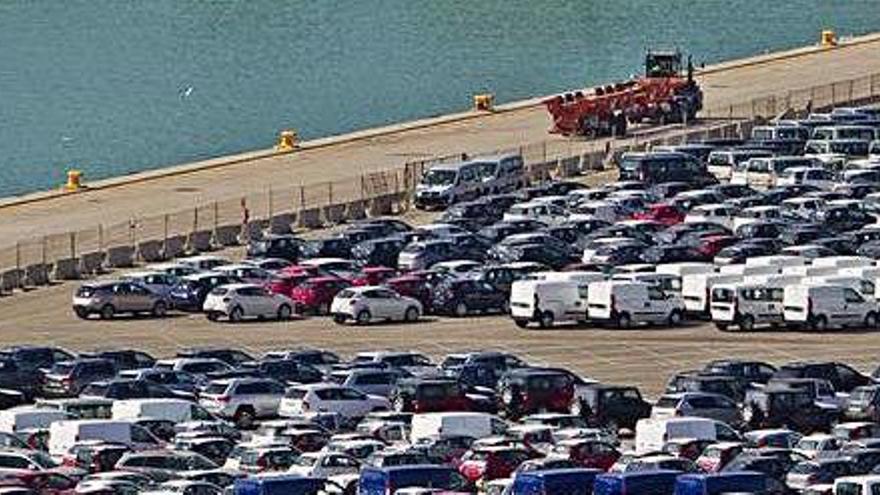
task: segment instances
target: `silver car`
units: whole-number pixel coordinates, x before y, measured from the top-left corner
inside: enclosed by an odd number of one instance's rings
[[[103,319],[109,319],[120,313],[138,314],[143,313],[150,314],[156,317],[165,317],[169,305],[163,297],[138,283],[130,281],[103,281],[83,284],[77,290],[73,297],[73,309],[77,316],[84,319],[94,314],[98,315]]]

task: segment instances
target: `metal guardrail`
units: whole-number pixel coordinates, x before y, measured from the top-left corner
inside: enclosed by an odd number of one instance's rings
[[[256,237],[264,232],[285,233],[293,229],[320,227],[369,216],[399,213],[409,208],[409,198],[424,170],[435,162],[460,160],[462,156],[458,154],[405,163],[400,167],[335,181],[278,187],[228,200],[211,202],[173,213],[133,217],[124,223],[95,225],[91,228],[21,240],[13,247],[0,249],[0,293],[23,287],[47,284],[50,280],[86,277],[105,269],[128,266],[141,262],[172,258],[183,254],[201,252],[237,243],[240,234]],[[699,140],[709,137],[746,135],[752,121],[771,118],[789,109],[811,108],[817,110],[843,104],[872,103],[880,94],[880,74],[758,98],[740,104],[709,107],[702,112],[703,119],[722,119],[723,123],[695,128],[680,128],[661,137],[641,135],[610,141],[551,140],[504,150],[480,150],[472,155],[506,152],[521,152],[531,179],[536,180],[586,173],[601,168],[610,155],[628,150],[645,149],[657,145]]]

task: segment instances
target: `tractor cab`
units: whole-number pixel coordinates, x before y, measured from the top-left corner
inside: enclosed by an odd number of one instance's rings
[[[681,52],[654,52],[648,51],[645,57],[645,73],[647,78],[664,78],[679,77],[682,70]],[[692,69],[689,62],[688,72],[691,73]]]

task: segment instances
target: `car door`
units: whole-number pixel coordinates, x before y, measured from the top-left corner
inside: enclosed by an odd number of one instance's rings
[[[113,286],[113,294],[112,303],[116,310],[122,312],[135,311],[139,310],[132,292],[133,285],[127,282],[123,282]]]
[[[841,323],[848,325],[861,325],[867,311],[865,311],[866,302],[863,296],[852,288],[846,287],[843,292],[844,300],[843,317]]]
[[[131,290],[132,302],[139,311],[149,311],[153,309],[153,293],[145,287],[135,284],[131,284]]]
[[[665,321],[669,313],[668,308],[669,304],[665,294],[658,288],[654,286],[649,286],[647,289],[647,297],[645,302],[646,308],[645,317],[654,322],[661,322]]]
[[[352,388],[340,388],[338,391],[338,399],[344,412],[345,416],[352,418],[362,417],[368,413],[372,407],[366,395]]]

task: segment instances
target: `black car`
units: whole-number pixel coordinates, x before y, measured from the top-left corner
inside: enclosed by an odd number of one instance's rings
[[[20,368],[16,361],[7,357],[0,357],[0,389],[14,390],[20,392],[24,398],[32,398],[40,388],[41,380],[41,374],[25,369]]]
[[[364,266],[395,266],[400,252],[407,244],[407,240],[401,236],[395,236],[369,240],[360,243],[351,249],[351,258]]]
[[[325,238],[307,241],[301,248],[302,255],[306,258],[317,258],[324,257],[341,258],[345,259],[351,256],[352,245],[350,240],[341,236]]]
[[[839,413],[837,409],[817,404],[809,391],[782,386],[783,387],[768,387],[748,391],[743,405],[743,419],[749,429],[780,428],[787,428],[807,434],[819,431],[827,431],[838,421]]]
[[[498,242],[511,235],[522,233],[535,231],[545,227],[545,224],[531,220],[523,220],[521,221],[504,221],[496,223],[479,230],[478,234],[493,243]]]
[[[285,360],[269,360],[240,363],[239,369],[252,371],[257,376],[274,379],[280,382],[294,382],[303,384],[307,384],[321,382],[323,378],[323,373],[314,367],[292,359]]]
[[[571,413],[579,415],[585,419],[589,425],[596,427],[606,427],[614,431],[620,428],[634,429],[637,421],[650,416],[652,405],[644,400],[637,388],[629,386],[621,386],[601,384],[596,383],[578,387],[577,396],[571,405]]]
[[[735,232],[736,236],[742,239],[747,240],[762,238],[777,239],[790,227],[790,224],[778,221],[767,220],[763,221],[758,221],[740,226]]]
[[[482,201],[476,200],[477,201],[464,202],[455,204],[450,207],[440,216],[439,221],[443,223],[454,223],[465,228],[472,231],[476,231],[483,227],[490,225],[496,221],[501,219],[501,214],[495,210],[491,209]]]
[[[195,395],[172,390],[165,386],[144,380],[114,379],[115,380],[93,382],[85,387],[80,394],[85,397],[93,397],[117,400],[155,398],[183,398],[195,400]]]
[[[606,263],[612,265],[618,265],[644,263],[644,260],[642,256],[646,249],[642,244],[619,244],[617,245],[607,245],[601,246],[595,249],[592,256],[592,261]]]
[[[739,402],[744,398],[746,389],[749,384],[738,377],[704,372],[687,372],[679,374],[673,376],[667,384],[666,393],[693,392],[700,392],[721,395],[729,398],[734,401]]]
[[[300,258],[301,248],[305,241],[293,235],[267,235],[263,239],[250,242],[247,247],[247,256],[251,258],[278,258],[290,261],[295,262]]]
[[[381,231],[381,236],[390,236],[396,234],[401,234],[413,231],[413,227],[405,222],[395,218],[372,218],[370,219],[362,220],[355,223],[356,228],[366,229],[370,230]]]
[[[823,224],[827,228],[837,232],[844,232],[858,230],[870,224],[875,223],[875,219],[870,215],[862,211],[852,209],[845,206],[829,206],[819,213],[819,219]]]
[[[498,265],[489,265],[480,269],[470,277],[476,281],[488,283],[500,291],[509,294],[513,282],[525,278],[529,273],[544,271],[550,271],[549,267],[540,263],[528,262],[522,263],[514,263]]]
[[[858,246],[854,244],[852,239],[844,236],[839,236],[837,237],[825,237],[812,240],[809,244],[811,244],[829,249],[833,251],[838,255],[855,255]]]
[[[87,353],[79,355],[82,357],[92,357],[106,359],[113,361],[119,371],[151,368],[155,363],[155,358],[146,352],[135,350],[113,350],[111,351],[100,351],[93,353]]]
[[[552,236],[570,245],[575,245],[579,243],[584,236],[574,226],[566,225],[557,225],[543,229],[538,232]]]
[[[434,290],[432,302],[432,311],[436,314],[452,315],[461,317],[473,312],[490,313],[506,313],[508,305],[508,298],[507,294],[486,283],[480,283],[473,280],[450,280],[438,285]]]
[[[255,360],[252,356],[241,350],[229,348],[203,348],[201,349],[187,349],[177,352],[177,357],[182,358],[216,359],[232,366],[236,366],[242,363]]]
[[[739,377],[751,383],[766,383],[773,375],[777,371],[775,367],[767,363],[759,361],[735,360],[717,360],[707,363],[703,370],[707,372]]]
[[[818,362],[812,363],[796,362],[781,366],[773,376],[774,379],[781,378],[814,378],[828,380],[837,392],[849,392],[857,387],[872,384],[871,378],[845,364],[836,362]]]
[[[478,261],[483,261],[487,256],[487,252],[492,245],[491,241],[477,234],[463,233],[449,235],[448,240],[452,243],[455,254],[455,259],[460,259]]]
[[[542,264],[557,270],[566,266],[572,261],[572,257],[570,253],[566,251],[561,251],[554,247],[543,244],[534,243],[514,246],[504,246],[500,245],[492,247],[489,253],[489,259],[497,263],[533,262]]]
[[[816,224],[796,224],[790,226],[782,232],[779,238],[782,244],[789,246],[808,244],[813,244],[814,241],[828,234],[828,231],[823,226]]]
[[[641,259],[646,263],[656,264],[692,261],[698,260],[701,256],[691,246],[671,245],[665,245],[661,246],[654,246],[646,248],[641,255]]]
[[[41,370],[51,368],[54,363],[73,360],[75,355],[57,347],[45,346],[15,346],[0,350],[0,358],[10,359],[16,363],[19,369],[39,373]]]
[[[184,311],[198,312],[202,310],[207,295],[216,287],[241,282],[238,278],[233,276],[219,273],[206,272],[185,277],[179,284],[171,289],[170,294],[170,301],[174,308]]]
[[[746,259],[751,257],[771,255],[776,251],[767,246],[751,242],[738,244],[724,248],[717,253],[715,259],[715,264],[735,264],[744,263]]]

